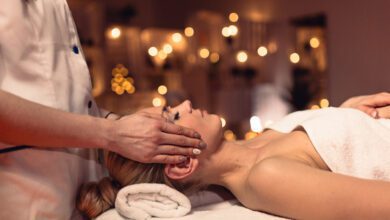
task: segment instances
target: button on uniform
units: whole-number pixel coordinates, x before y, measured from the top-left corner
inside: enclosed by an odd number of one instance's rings
[[[72,48],[72,50],[75,54],[79,54],[79,49],[75,44]]]

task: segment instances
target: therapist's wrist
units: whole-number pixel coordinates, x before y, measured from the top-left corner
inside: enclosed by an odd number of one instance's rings
[[[113,150],[111,149],[115,142],[115,138],[113,134],[114,129],[115,125],[114,126],[115,119],[96,118],[95,126],[96,130],[96,137],[95,141],[94,146],[105,150]]]

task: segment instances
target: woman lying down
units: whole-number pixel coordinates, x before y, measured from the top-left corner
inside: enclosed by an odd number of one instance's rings
[[[113,184],[102,184],[99,192],[89,189],[97,185],[88,184],[81,188],[77,204],[80,211],[90,218],[95,217],[113,206],[116,192],[121,188],[131,184],[142,183],[163,183],[175,188],[182,192],[190,192],[211,184],[222,186],[230,190],[241,203],[247,208],[289,218],[300,219],[381,219],[390,217],[390,168],[390,120],[382,117],[389,117],[390,93],[381,93],[376,95],[353,98],[345,102],[342,106],[351,108],[332,108],[304,111],[292,113],[273,125],[257,138],[246,141],[227,142],[222,140],[220,117],[203,111],[192,109],[190,102],[186,101],[170,111],[170,118],[177,124],[192,128],[199,132],[209,147],[197,157],[189,158],[181,164],[162,165],[158,164],[143,164],[126,159],[110,151],[106,156],[107,165]]]

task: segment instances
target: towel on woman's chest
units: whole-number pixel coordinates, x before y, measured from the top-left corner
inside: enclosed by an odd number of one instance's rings
[[[293,113],[287,116],[279,122],[272,125],[268,128],[281,132],[286,133],[290,132],[298,127],[303,127],[307,133],[316,150],[329,167],[333,172],[362,178],[384,180],[390,181],[390,119],[374,119],[359,110],[346,108],[326,108],[326,109],[302,111]]]

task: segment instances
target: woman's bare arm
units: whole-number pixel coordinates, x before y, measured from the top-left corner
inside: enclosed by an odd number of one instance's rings
[[[282,158],[272,158],[264,161],[259,166],[251,175],[248,182],[250,191],[247,195],[252,195],[252,208],[295,219],[385,219],[390,217],[390,183],[382,181],[365,180],[333,173],[314,168],[296,161]],[[255,206],[259,203],[259,207]]]

